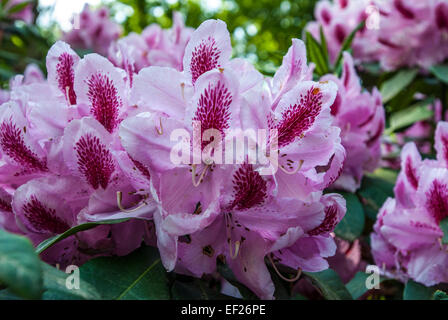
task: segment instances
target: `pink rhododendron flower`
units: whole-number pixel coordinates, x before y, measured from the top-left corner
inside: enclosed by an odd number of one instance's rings
[[[96,256],[129,254],[144,242],[158,247],[163,264],[167,270],[197,276],[216,271],[217,258],[225,260],[237,278],[261,298],[273,299],[274,287],[265,258],[276,272],[287,281],[296,281],[302,270],[313,272],[328,269],[327,258],[335,254],[336,246],[332,232],[346,212],[344,197],[337,194],[322,194],[340,175],[346,155],[332,112],[339,87],[332,81],[312,82],[312,68],[308,68],[304,43],[295,38],[274,78],[266,78],[244,59],[233,59],[230,36],[225,23],[219,20],[207,20],[192,32],[176,14],[173,29],[164,31],[154,24],[140,35],[133,35],[116,42],[109,52],[110,60],[96,53],[79,57],[67,43],[58,40],[49,51],[46,60],[48,80],[32,66],[11,82],[10,96],[0,110],[0,227],[29,236],[35,245],[82,223],[118,219],[133,219],[122,223],[102,226],[65,239],[41,254],[46,261],[63,265],[74,263],[80,264]],[[298,270],[297,277],[290,279],[282,276],[277,268],[279,264]],[[241,139],[249,144],[247,148],[238,144]],[[92,17],[88,7],[82,14]]]
[[[345,202],[340,195],[322,195],[322,190],[334,181],[341,171],[345,152],[340,142],[339,129],[333,125],[330,110],[336,96],[337,86],[331,82],[320,83],[311,81],[303,42],[295,39],[274,79],[266,79],[250,65],[241,59],[230,59],[231,53],[230,37],[224,22],[217,20],[208,20],[194,31],[184,53],[182,73],[175,68],[153,66],[141,70],[134,79],[130,101],[137,111],[121,123],[119,130],[122,144],[130,157],[149,170],[152,193],[159,209],[154,213],[159,247],[164,265],[181,273],[197,276],[216,270],[216,257],[226,260],[238,279],[250,288],[261,298],[273,298],[274,287],[264,260],[268,256],[275,269],[277,263],[309,271],[318,271],[329,268],[325,258],[334,254],[336,247],[330,233],[345,213]],[[280,157],[278,168],[272,161],[262,164],[249,162],[248,150],[237,156],[226,145],[246,129],[253,130],[263,129],[275,133],[270,137],[266,151],[277,139]],[[211,155],[197,159],[188,153],[187,162],[178,164],[172,161],[172,150],[180,143],[171,136],[180,128],[187,134],[181,138],[182,151],[194,152],[196,148],[202,153],[208,146],[207,129],[214,129],[221,139],[213,140],[215,151],[222,147],[222,160],[230,158],[231,163],[224,163]],[[203,138],[198,145],[190,140],[196,137]],[[261,158],[271,160],[267,153]],[[267,169],[270,174],[260,174]]]
[[[445,247],[441,242],[443,233],[439,226],[440,221],[448,216],[447,201],[448,191],[448,151],[448,122],[439,122],[436,132],[435,141],[435,147],[437,151],[437,160],[422,159],[414,143],[405,144],[401,156],[401,170],[395,188],[395,199],[387,199],[380,211],[371,238],[372,250],[376,263],[383,268],[386,273],[404,281],[410,278],[427,286],[431,286],[448,280],[448,254]]]
[[[132,33],[114,42],[110,47],[108,53],[109,59],[117,66],[122,68],[132,75],[134,73],[138,73],[142,68],[150,66],[172,67],[180,71],[183,69],[183,56],[188,42],[194,29],[185,26],[182,17],[178,12],[173,12],[173,25],[171,29],[163,30],[158,24],[152,24],[145,28],[141,34]]]
[[[310,32],[316,39],[320,39],[320,28],[322,26],[326,40],[331,61],[335,61],[345,40],[349,35],[360,23],[368,18],[369,6],[376,8],[374,0],[336,0],[332,1],[328,0],[320,0],[315,7],[315,15],[316,21],[311,22],[306,26],[306,30]],[[354,40],[352,46],[355,59],[366,61],[370,61],[378,58],[378,53],[381,46],[377,41],[377,30],[365,27],[359,31]]]
[[[334,183],[334,187],[344,189],[353,192],[360,186],[364,171],[372,171],[376,169],[379,163],[381,155],[381,138],[385,125],[385,114],[380,93],[376,88],[370,93],[366,91],[362,91],[361,83],[354,66],[352,58],[346,51],[344,55],[343,71],[340,79],[333,75],[324,76],[321,80],[325,81],[330,80],[338,84],[338,93],[334,103],[331,107],[331,113],[335,118],[335,123],[341,130],[342,145],[344,146],[347,155],[344,164],[344,169],[339,179]]]
[[[73,29],[63,35],[63,40],[68,43],[73,47],[77,49],[88,49],[103,55],[106,55],[111,44],[118,39],[122,32],[121,26],[110,19],[108,10],[105,6],[93,11],[87,3],[78,17],[73,17]]]
[[[128,110],[128,93],[123,70],[117,69],[106,59],[96,54],[88,55],[81,60],[66,43],[58,42],[50,49],[47,59],[48,81],[33,67],[27,68],[24,77],[18,76],[12,81],[9,101],[2,105],[0,116],[0,140],[1,158],[0,165],[3,207],[0,222],[5,229],[27,235],[36,244],[85,221],[125,217],[117,206],[117,192],[125,193],[120,200],[120,205],[124,210],[145,199],[146,195],[134,188],[131,184],[142,185],[144,180],[143,173],[127,174],[122,169],[132,167],[132,161],[119,143],[117,133],[118,125]],[[46,261],[63,265],[83,262],[98,255],[127,254],[139,247],[144,239],[149,238],[147,222],[136,220],[113,226],[103,226],[63,241],[46,251],[42,256]],[[153,206],[148,199],[144,211],[126,217],[144,216],[151,219]]]

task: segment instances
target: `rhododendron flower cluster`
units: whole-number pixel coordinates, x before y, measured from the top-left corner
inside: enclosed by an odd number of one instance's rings
[[[332,2],[323,0],[316,5],[315,16],[317,21],[311,23],[306,27],[316,38],[320,37],[319,28],[322,27],[327,40],[330,56],[334,61],[344,41],[360,22],[366,21],[366,25],[357,33],[353,42],[353,53],[356,60],[363,61],[379,61],[382,67],[387,70],[391,70],[405,66],[418,66],[424,69],[441,62],[448,57],[448,3],[443,0],[413,1],[409,0],[336,0]]]
[[[44,260],[63,265],[78,263],[103,255],[126,255],[144,242],[158,246],[165,269],[199,277],[215,271],[219,260],[227,263],[237,278],[261,298],[273,299],[274,287],[268,268],[269,264],[279,275],[278,264],[289,267],[300,271],[320,271],[329,267],[326,258],[335,254],[336,246],[332,232],[346,212],[345,201],[341,195],[322,192],[339,178],[346,155],[340,136],[341,129],[333,124],[332,108],[339,88],[333,81],[312,82],[312,70],[307,67],[305,44],[295,38],[274,78],[266,78],[244,59],[231,59],[232,49],[226,24],[219,20],[207,20],[194,31],[184,28],[179,19],[169,34],[152,25],[141,37],[147,48],[173,53],[170,61],[129,48],[124,41],[115,47],[125,60],[112,62],[99,54],[89,54],[81,58],[64,42],[58,41],[47,55],[48,80],[22,81],[11,87],[10,98],[0,109],[0,226],[11,231],[25,234],[36,244],[83,222],[127,218],[135,218],[123,223],[103,225],[67,238],[44,252]],[[254,161],[250,148],[234,148],[233,140],[243,135],[254,146],[260,158]],[[201,156],[182,163],[173,162],[173,154],[198,151]],[[250,130],[269,132],[261,144]],[[380,106],[374,98],[375,109],[369,112],[378,124],[376,107]],[[172,136],[180,130],[185,134],[178,141]],[[218,149],[225,160],[219,162]],[[201,143],[195,144],[194,137],[199,137]],[[140,64],[138,58],[149,58]],[[354,74],[350,69],[345,78]]]
[[[185,26],[182,16],[177,12],[173,12],[173,25],[170,29],[164,30],[157,24],[152,24],[148,26],[139,34],[132,32],[128,35],[112,43],[108,51],[108,57],[115,65],[126,70],[132,68],[134,72],[139,72],[142,68],[150,66],[162,66],[171,67],[181,71],[183,67],[183,55],[188,42],[194,29]]]
[[[72,19],[73,29],[63,35],[62,39],[76,49],[88,49],[103,55],[106,55],[111,44],[119,38],[122,32],[121,26],[109,18],[109,11],[107,7],[103,7],[93,10],[86,4],[83,10],[79,15],[75,15]]]
[[[335,123],[341,130],[342,143],[347,153],[342,174],[333,186],[353,192],[360,186],[364,171],[373,171],[378,167],[381,156],[381,139],[385,126],[385,113],[382,104],[382,97],[378,90],[374,88],[371,94],[367,91],[363,91],[360,80],[356,72],[352,58],[347,52],[344,52],[343,71],[340,79],[333,75],[324,76],[321,80],[326,81],[334,81],[338,86],[338,92],[334,103],[331,107],[331,113],[335,118]]]
[[[404,146],[401,155],[401,170],[394,190],[395,194],[395,199],[390,198],[385,202],[378,215],[371,238],[372,251],[377,265],[382,267],[386,274],[404,281],[412,279],[425,285],[429,286],[448,281],[448,252],[446,246],[442,242],[443,233],[439,225],[442,219],[448,217],[447,199],[448,195],[448,122],[439,122],[437,128],[435,136],[435,148],[437,152],[437,160],[422,159],[414,143],[409,143]]]

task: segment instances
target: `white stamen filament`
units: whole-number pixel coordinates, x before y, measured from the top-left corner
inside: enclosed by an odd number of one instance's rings
[[[185,102],[185,83],[181,83],[180,86],[181,86],[182,98]]]
[[[69,106],[71,105],[70,96],[69,94],[70,88],[71,87],[67,86],[65,88],[66,99]]]
[[[302,273],[302,270],[299,268],[295,277],[291,279],[289,278],[287,278],[281,274],[274,262],[271,256],[271,254],[268,254],[268,258],[275,271],[279,277],[285,281],[289,282],[293,282],[297,281],[300,277]]]
[[[157,126],[155,126],[155,128],[157,132],[159,135],[163,135],[163,130],[162,121],[160,117],[159,119],[160,127],[160,131],[158,127],[157,129]]]
[[[240,241],[236,241],[233,245],[233,241],[230,239],[232,238],[231,235],[230,225],[232,221],[231,220],[230,216],[226,213],[225,216],[225,220],[227,237],[229,246],[229,254],[231,259],[234,260],[238,257],[239,252],[241,244],[241,242]]]
[[[240,248],[241,243],[239,242],[241,241],[236,241],[234,246],[233,246],[232,241],[230,241],[229,246],[230,256],[232,260],[235,260],[238,256]],[[232,248],[235,247],[235,250]]]
[[[194,187],[198,187],[201,183],[202,182],[205,175],[207,171],[210,166],[210,165],[207,164],[201,173],[197,181],[195,178],[196,174],[196,166],[194,163],[192,166],[192,182]]]
[[[132,209],[125,209],[122,204],[122,193],[123,192],[119,191],[117,193],[117,204],[121,212],[130,213],[134,212],[138,210],[147,205],[147,203],[143,201],[140,205]]]

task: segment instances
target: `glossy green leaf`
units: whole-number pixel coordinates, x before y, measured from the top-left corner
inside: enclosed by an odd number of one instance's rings
[[[423,285],[412,280],[408,280],[405,286],[405,288],[403,294],[403,299],[406,300],[431,300],[436,290],[434,287],[427,287]]]
[[[390,134],[400,129],[406,128],[414,124],[414,123],[432,118],[434,114],[428,107],[431,103],[431,101],[427,101],[426,103],[415,105],[403,110],[401,110],[392,114],[389,119],[389,127],[386,131],[386,134]]]
[[[80,267],[81,278],[94,286],[103,299],[111,299],[124,300],[131,299],[135,300],[170,299],[170,294],[167,274],[161,262],[157,249],[145,246],[124,257],[103,257],[94,259],[89,261]]]
[[[448,84],[448,65],[438,65],[430,67],[430,70],[437,78],[443,82]]]
[[[335,230],[336,235],[341,238],[349,241],[353,241],[359,237],[362,233],[364,229],[365,221],[365,216],[364,212],[363,207],[358,198],[355,194],[344,192],[340,192],[346,201],[347,209],[346,213],[344,217],[336,227]]]
[[[85,231],[96,227],[100,225],[111,224],[116,224],[128,221],[130,219],[115,219],[113,220],[106,220],[98,222],[90,222],[79,225],[74,227],[59,235],[52,237],[41,242],[36,248],[36,253],[40,254],[55,244],[79,232]]]
[[[199,279],[195,279],[189,282],[175,281],[171,288],[172,299],[175,300],[224,300],[235,299],[235,298],[222,294],[216,289],[209,288],[208,283]]]
[[[297,293],[295,294],[291,297],[291,300],[309,300],[306,297],[300,294]]]
[[[47,264],[42,262],[44,282],[44,292],[42,298],[44,300],[96,300],[101,298],[100,294],[96,290],[91,284],[83,280],[81,272],[79,274],[79,284],[73,285],[75,284],[71,277],[77,276],[73,273],[67,273],[57,269]]]
[[[10,290],[10,292],[20,297],[28,299],[37,299],[41,297],[43,289],[43,281],[41,263],[37,255],[34,250],[32,243],[25,237],[9,233],[0,229],[0,282]]]
[[[442,243],[444,244],[448,244],[448,218],[446,218],[442,220],[439,225],[443,233]]]
[[[316,67],[315,72],[321,76],[326,74],[329,72],[328,61],[326,58],[327,53],[324,53],[323,49],[319,43],[311,34],[312,33],[306,32],[306,45],[308,57],[311,62],[315,63]]]
[[[400,71],[391,78],[383,83],[380,90],[382,97],[383,103],[387,103],[389,101],[393,98],[410,84],[416,77],[419,71],[415,69],[411,69],[409,70],[404,70]]]
[[[433,295],[432,299],[435,300],[448,300],[448,294],[440,290],[436,290]]]
[[[341,69],[342,62],[343,56],[343,52],[349,50],[355,37],[357,32],[362,29],[365,25],[365,21],[362,21],[346,38],[343,43],[335,63],[335,70]]]
[[[311,279],[313,284],[318,287],[324,297],[328,300],[353,300],[351,295],[338,275],[333,269],[328,269],[324,271],[311,273],[312,272],[304,272],[304,275]]]
[[[328,51],[328,47],[326,38],[322,26],[320,26],[320,44],[323,55],[325,60],[326,66],[329,66],[330,64],[330,60]]]
[[[394,193],[393,190],[395,183],[397,172],[390,170],[381,169],[376,171],[372,174],[368,174],[364,176],[361,186],[357,193],[359,195],[366,214],[369,218],[375,221],[376,220],[376,216],[379,210],[388,197],[394,197]]]
[[[16,295],[12,293],[9,289],[2,289],[4,290],[0,290],[0,301],[3,300],[24,300],[22,299]]]
[[[367,289],[366,282],[371,275],[372,277],[372,273],[358,272],[357,272],[353,278],[346,284],[346,286],[351,295],[352,295],[353,299],[357,299],[364,295],[369,289]],[[382,277],[380,277],[380,283],[385,280],[387,280],[386,278]]]
[[[12,14],[17,13],[25,9],[25,7],[26,7],[32,3],[32,1],[26,1],[15,5],[8,9],[7,12],[8,14]]]

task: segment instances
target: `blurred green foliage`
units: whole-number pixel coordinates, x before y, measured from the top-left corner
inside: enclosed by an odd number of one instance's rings
[[[206,19],[220,19],[226,22],[232,37],[232,42],[235,56],[249,58],[264,74],[272,74],[276,66],[280,65],[283,56],[291,44],[291,38],[302,38],[302,31],[307,22],[313,19],[314,6],[317,0],[260,0],[256,1],[248,0],[177,0],[160,1],[154,0],[118,0],[110,3],[112,15],[117,17],[125,12],[130,12],[123,24],[125,33],[133,32],[140,32],[143,28],[152,23],[157,23],[164,27],[171,27],[173,11],[180,11],[186,19],[186,25],[196,28]]]
[[[22,21],[10,19],[4,5],[7,1],[3,0],[0,9],[0,88],[6,86],[9,79],[16,74],[22,73],[28,64],[33,63],[39,66],[41,70],[45,70],[45,58],[48,50],[54,40],[54,34],[51,30],[39,28],[35,23],[36,15],[32,24],[27,24]],[[37,13],[37,0],[30,1],[35,13]]]

